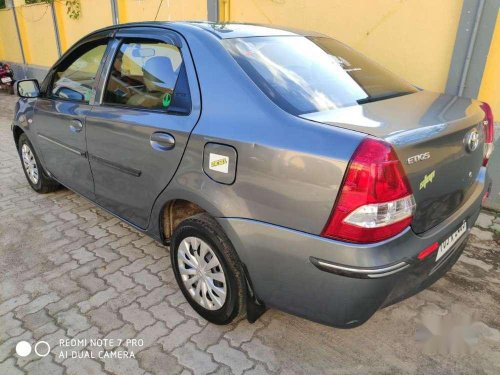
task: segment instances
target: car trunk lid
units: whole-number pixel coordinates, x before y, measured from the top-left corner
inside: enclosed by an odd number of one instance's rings
[[[470,99],[424,91],[412,94],[335,110],[302,115],[303,118],[362,132],[385,140],[392,144],[402,164],[412,188],[417,206],[411,228],[417,233],[421,233],[437,225],[459,208],[473,190],[483,159],[484,132],[482,126],[484,114],[480,107],[480,102]]]

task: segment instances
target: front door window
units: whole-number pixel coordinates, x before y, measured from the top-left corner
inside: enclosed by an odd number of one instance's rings
[[[103,42],[97,45],[93,44],[84,45],[81,49],[76,52],[72,59],[71,56],[60,65],[54,75],[51,87],[50,96],[53,98],[80,102],[88,104],[93,94],[94,84],[98,70],[106,49],[106,43]]]

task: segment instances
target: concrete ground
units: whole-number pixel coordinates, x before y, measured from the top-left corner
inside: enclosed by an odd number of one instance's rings
[[[407,300],[378,312],[363,326],[350,330],[340,330],[320,325],[274,310],[269,310],[253,325],[243,320],[227,326],[215,326],[198,317],[185,301],[176,284],[169,262],[168,249],[141,234],[67,189],[46,195],[35,194],[25,180],[10,132],[10,125],[15,98],[0,94],[0,374],[166,374],[188,373],[253,374],[377,374],[398,373],[421,374],[500,374],[500,215],[483,211],[471,236],[464,254],[450,272],[429,289]],[[16,344],[23,340],[33,344],[46,341],[52,349],[44,358],[32,352],[26,358],[16,354]],[[134,353],[134,358],[99,358],[99,353],[117,346],[115,353]],[[106,343],[60,343],[61,339],[115,339]],[[97,358],[70,358],[73,351],[81,356],[90,353]],[[117,340],[135,339],[142,340],[126,344]],[[42,343],[37,352],[45,354],[47,347]]]

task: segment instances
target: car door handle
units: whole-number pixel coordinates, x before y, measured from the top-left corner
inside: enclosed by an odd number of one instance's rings
[[[74,119],[70,121],[70,126],[69,126],[71,131],[75,133],[76,133],[80,132],[83,128],[83,125],[81,121],[79,120]]]
[[[150,143],[153,149],[160,151],[165,151],[173,149],[175,145],[175,138],[170,134],[162,132],[156,132],[151,135],[150,139]]]

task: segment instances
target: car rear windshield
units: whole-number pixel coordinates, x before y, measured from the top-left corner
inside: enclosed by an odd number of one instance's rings
[[[416,88],[354,50],[335,40],[327,37],[275,36],[271,37],[258,37],[227,39],[221,42],[246,73],[265,94],[280,107],[291,114],[298,115],[329,110],[391,98],[416,92]]]

